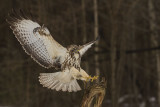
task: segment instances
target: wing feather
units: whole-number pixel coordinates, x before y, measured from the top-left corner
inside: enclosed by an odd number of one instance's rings
[[[53,66],[58,65],[55,63],[60,63],[60,65],[63,61],[64,60],[67,49],[62,46],[57,42],[56,42],[50,34],[51,33],[47,33],[47,35],[39,32],[35,29],[42,28],[38,23],[31,20],[27,18],[27,19],[23,17],[17,17],[14,15],[13,14],[11,18],[11,15],[9,20],[6,21],[11,25],[10,28],[12,29],[15,36],[20,43],[27,54],[31,55],[32,58],[38,63],[42,66],[46,68],[55,67]],[[44,29],[45,28],[41,29],[44,30]],[[45,30],[47,29],[48,30],[46,27]]]
[[[99,38],[98,36],[96,39],[96,40],[90,42],[86,44],[79,47],[79,51],[81,56],[90,48],[91,48],[92,45],[96,43],[97,40],[98,42]]]

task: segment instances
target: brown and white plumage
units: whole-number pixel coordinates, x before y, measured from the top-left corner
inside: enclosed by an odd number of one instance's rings
[[[28,54],[38,63],[42,66],[46,68],[50,68],[53,67],[58,68],[62,71],[54,73],[41,73],[39,79],[40,83],[45,87],[59,91],[59,90],[72,92],[73,91],[75,92],[81,89],[76,80],[78,79],[82,80],[86,80],[89,76],[85,71],[81,69],[80,65],[81,57],[95,42],[96,40],[89,43],[85,45],[79,46],[75,45],[71,45],[67,48],[64,47],[54,40],[49,31],[46,27],[42,26],[41,26],[36,22],[27,17],[22,13],[15,13],[8,16],[10,16],[7,20],[7,22],[11,25],[10,27],[13,31],[13,32],[17,39],[20,43],[27,54]]]
[[[23,48],[26,52],[27,54],[31,55],[32,58],[37,62],[44,67],[48,68],[53,67],[57,60],[59,59],[61,63],[61,61],[65,56],[66,50],[67,52],[66,48],[65,48],[56,42],[52,37],[47,28],[42,28],[43,29],[45,33],[43,34],[42,32],[41,34],[37,31],[42,27],[36,22],[34,22],[29,19],[21,17],[17,18],[18,17],[10,17],[10,19],[6,21],[8,22],[12,25],[10,27],[13,31],[13,32],[18,40],[21,44]]]
[[[72,69],[66,69],[66,70],[62,72],[50,73],[41,73],[39,78],[41,79],[39,80],[43,85],[43,86],[51,89],[55,89],[57,91],[61,90],[64,91],[73,92],[71,91],[75,92],[81,90],[81,89],[76,80],[78,79],[85,80],[86,80],[86,77],[90,76],[82,69],[81,68],[79,72],[76,68],[72,67],[70,68]]]

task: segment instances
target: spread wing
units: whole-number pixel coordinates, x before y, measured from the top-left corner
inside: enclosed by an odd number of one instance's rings
[[[22,46],[26,53],[30,55],[34,60],[42,66],[46,68],[54,67],[59,64],[61,64],[64,60],[67,49],[62,46],[57,42],[54,40],[47,28],[39,25],[38,23],[31,20],[27,17],[23,17],[20,15],[16,16],[15,14],[11,14],[7,21],[11,26],[10,27],[13,31],[14,34]]]
[[[96,40],[90,42],[79,47],[79,52],[81,56],[90,48],[91,48],[91,47],[95,42],[99,40],[99,37],[97,37]]]

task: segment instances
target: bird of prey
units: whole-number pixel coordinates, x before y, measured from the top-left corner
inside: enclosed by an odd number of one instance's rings
[[[97,76],[92,77],[87,74],[80,66],[81,58],[86,51],[98,40],[98,38],[95,40],[81,46],[75,45],[71,45],[66,48],[61,45],[56,41],[54,39],[48,29],[43,24],[42,26],[35,21],[32,20],[21,11],[19,12],[11,12],[8,17],[7,21],[10,25],[11,30],[12,29],[15,36],[22,46],[26,53],[32,57],[35,61],[43,67],[47,68],[51,68],[53,67],[60,71],[59,72],[49,73],[40,73],[39,79],[40,83],[41,84],[45,87],[58,91],[63,90],[61,91],[75,92],[81,90],[80,86],[77,82],[77,80],[87,81],[97,79]]]

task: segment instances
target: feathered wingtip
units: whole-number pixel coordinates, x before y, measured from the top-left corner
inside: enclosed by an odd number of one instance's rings
[[[100,38],[100,37],[99,35],[96,39],[86,44],[79,47],[79,51],[81,56],[90,48],[91,48],[92,45],[96,43],[96,40],[97,42]]]
[[[8,16],[6,20],[8,23],[12,25],[14,23],[20,20],[27,19],[32,19],[33,20],[34,19],[33,16],[29,10],[25,11],[26,10],[16,9],[12,9],[8,14]]]

